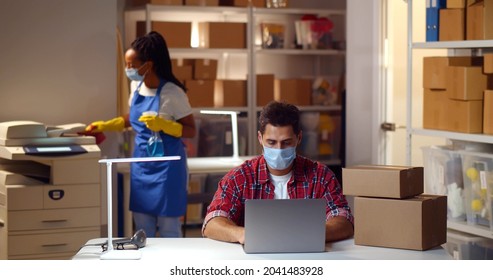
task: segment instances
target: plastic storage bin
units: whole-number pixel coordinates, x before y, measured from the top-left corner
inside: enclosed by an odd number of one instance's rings
[[[202,117],[199,132],[198,157],[207,157],[224,156],[228,157],[233,155],[233,149],[231,120],[229,118],[215,117]],[[238,117],[238,136],[239,156],[247,155],[248,127],[247,117]]]
[[[493,154],[471,152],[465,151],[460,152],[462,159],[465,196],[465,205],[468,224],[485,226],[493,229],[492,209],[493,179]]]
[[[447,230],[447,243],[442,246],[455,258],[453,259],[464,260],[489,260],[493,259],[493,240],[483,237],[476,236],[470,234],[452,230]]]
[[[462,163],[461,154],[457,151],[452,150],[446,146],[431,146],[422,148],[424,161],[424,193],[442,195],[447,195],[447,219],[454,221],[466,221],[465,197],[464,184],[462,172]]]

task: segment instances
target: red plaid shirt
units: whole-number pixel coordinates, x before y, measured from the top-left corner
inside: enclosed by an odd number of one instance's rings
[[[220,181],[216,192],[212,201],[207,210],[207,214],[204,221],[203,229],[212,218],[217,217],[226,217],[240,226],[244,226],[244,208],[246,199],[274,199],[274,191],[275,187],[270,180],[268,171],[264,157],[262,155],[246,161],[242,165],[229,171]],[[347,201],[342,193],[342,189],[333,172],[326,166],[320,163],[298,155],[295,160],[293,170],[293,175],[288,182],[287,186],[288,194],[290,199],[300,199],[325,198],[326,202],[326,220],[336,216],[343,216],[353,224],[353,217]]]

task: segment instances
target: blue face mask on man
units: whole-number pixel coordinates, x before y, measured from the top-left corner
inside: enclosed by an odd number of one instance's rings
[[[144,75],[140,75],[138,72],[140,68],[142,68],[145,64],[142,65],[142,66],[137,69],[135,68],[127,68],[125,69],[127,77],[131,80],[136,81],[141,81],[144,79],[145,73]]]
[[[264,150],[263,154],[266,161],[269,166],[274,169],[278,170],[282,170],[288,168],[294,160],[296,156],[296,147],[290,147],[283,149],[279,149],[263,146],[263,150]]]

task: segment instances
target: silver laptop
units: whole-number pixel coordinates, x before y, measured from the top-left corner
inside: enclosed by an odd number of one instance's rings
[[[243,248],[246,253],[289,253],[312,252],[321,252],[325,251],[325,201],[321,199],[272,199],[267,200],[255,199],[245,200],[245,242]]]

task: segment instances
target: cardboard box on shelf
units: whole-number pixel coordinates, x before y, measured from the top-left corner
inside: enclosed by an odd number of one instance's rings
[[[483,91],[487,88],[488,82],[487,76],[483,74],[482,67],[476,66],[472,67],[464,66],[449,66],[447,69],[447,91],[449,99],[464,100],[483,100]]]
[[[194,59],[193,62],[193,78],[197,80],[214,80],[218,77],[217,76],[218,61],[214,59]]]
[[[439,41],[460,41],[465,39],[465,9],[439,9]]]
[[[246,80],[215,80],[215,90],[214,101],[215,107],[242,107],[247,106],[247,86]]]
[[[412,197],[423,193],[424,184],[423,167],[396,166],[384,165],[358,165],[344,168],[343,169],[343,191],[344,195],[362,196],[392,198],[401,198]]]
[[[484,104],[483,127],[483,133],[486,134],[492,135],[493,133],[493,90],[486,90],[484,93]]]
[[[202,107],[214,107],[214,84],[215,84],[214,80],[186,80],[185,85],[187,89],[187,93],[190,104],[193,108]]]
[[[472,4],[467,7],[466,24],[466,40],[489,40],[493,39],[493,17],[490,15],[493,15],[493,0],[483,0],[481,1],[476,1]]]
[[[468,101],[447,99],[445,109],[446,107],[447,125],[447,130],[456,132],[469,133],[482,133],[483,125],[483,100],[474,100]]]
[[[168,48],[191,48],[191,32],[192,26],[191,22],[173,22],[155,21],[151,21],[151,30],[155,31],[161,34],[164,38],[167,44]],[[146,23],[143,21],[137,21],[137,25],[136,34],[138,37],[146,34]]]
[[[423,128],[430,129],[447,130],[447,120],[445,104],[447,99],[448,99],[446,90],[437,90],[429,89],[425,88],[423,95]]]
[[[249,6],[250,2],[253,7],[266,7],[266,0],[220,0],[220,5],[223,6],[228,6],[245,7]]]
[[[199,25],[199,47],[204,48],[221,48],[242,49],[246,48],[246,23],[238,22],[200,22]]]
[[[489,54],[484,54],[484,58],[483,71],[485,74],[493,74],[493,53],[487,53]]]
[[[300,106],[306,106],[311,105],[312,87],[312,79],[276,79],[274,86],[274,96],[275,100],[280,101],[285,101],[292,104]]]
[[[257,106],[264,106],[271,101],[274,100],[274,82],[275,78],[274,74],[260,74],[256,75],[256,98]]]
[[[191,6],[219,6],[219,0],[182,0],[184,1],[184,5]]]
[[[183,5],[183,0],[131,0],[131,2],[130,2],[132,6],[139,6],[147,4],[162,5]]]
[[[435,195],[420,195],[415,197],[404,199],[388,199],[364,197],[355,197],[355,207],[354,211],[355,217],[355,229],[354,240],[356,245],[364,245],[395,248],[417,250],[426,250],[440,245],[446,243],[447,219],[447,197]]]
[[[466,0],[447,0],[446,3],[446,7],[449,8],[459,8],[463,9],[466,8]]]
[[[436,56],[434,57],[423,57],[423,87],[430,89],[447,89],[447,66],[480,66],[484,63],[482,57],[460,56]]]
[[[193,65],[186,59],[171,59],[172,63],[172,71],[174,75],[177,79],[182,81],[185,80],[189,80],[193,79]]]

